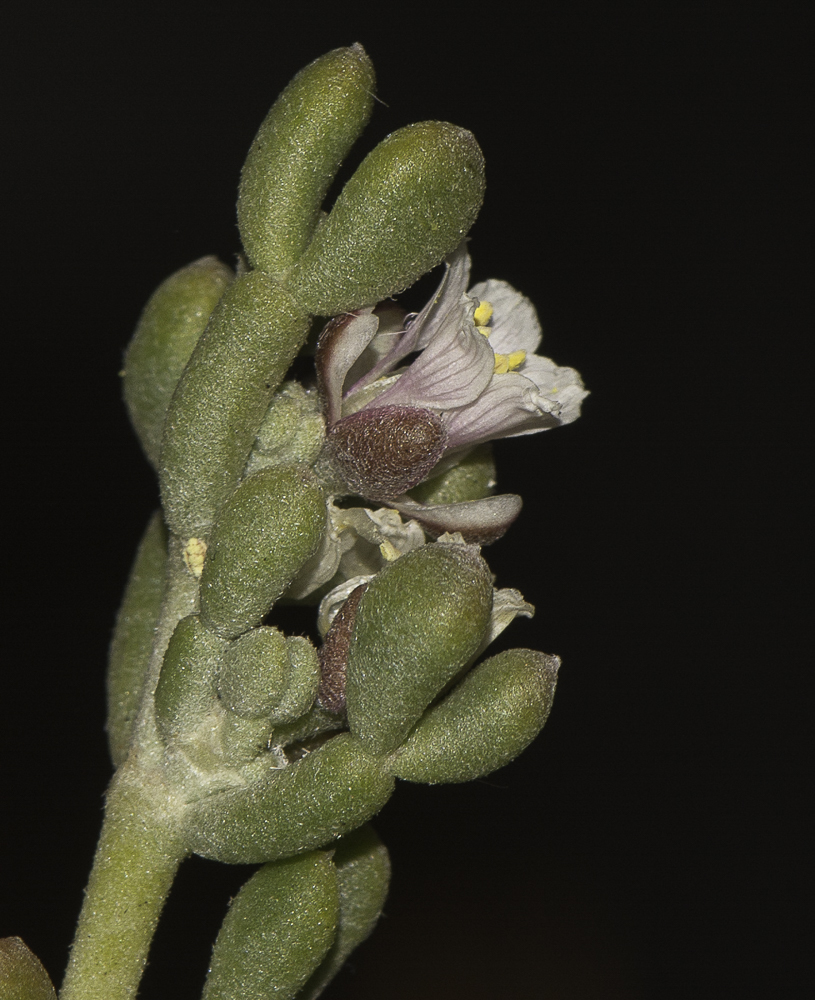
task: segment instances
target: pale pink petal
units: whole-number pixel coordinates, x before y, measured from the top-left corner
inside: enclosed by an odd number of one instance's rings
[[[517,373],[508,373],[494,377],[490,385],[475,402],[445,415],[448,435],[448,447],[452,449],[500,438],[536,432],[558,426],[562,422],[559,418],[560,405],[541,396],[535,384]]]
[[[513,493],[458,503],[437,505],[424,505],[409,501],[390,502],[386,505],[396,510],[403,516],[417,520],[431,536],[436,537],[447,532],[460,532],[466,542],[481,544],[488,544],[500,538],[517,518],[522,506],[521,498]]]
[[[462,241],[459,246],[447,260],[445,270],[436,292],[419,314],[407,319],[406,328],[387,353],[382,356],[366,375],[355,384],[352,391],[356,391],[370,384],[378,378],[391,371],[408,355],[424,348],[452,322],[457,323],[457,311],[461,305],[469,278],[470,258],[466,251],[466,241]]]
[[[329,426],[340,417],[343,386],[349,371],[376,334],[379,322],[369,307],[354,313],[342,315],[331,320],[322,331],[318,340],[315,361],[319,388],[324,407],[324,415]]]
[[[386,389],[376,400],[376,405],[407,405],[442,410],[464,406],[476,399],[490,383],[494,369],[494,354],[486,337],[476,332],[472,325],[465,322],[457,328],[451,326],[440,333],[390,388]]]
[[[539,393],[549,401],[558,403],[560,407],[559,419],[561,424],[571,423],[580,416],[581,403],[589,393],[584,387],[581,377],[577,371],[568,367],[559,367],[551,359],[541,356],[535,355],[527,358],[519,372],[536,385]]]

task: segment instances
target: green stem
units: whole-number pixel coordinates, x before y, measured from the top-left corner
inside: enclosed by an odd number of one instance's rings
[[[116,776],[108,795],[105,819],[83,905],[60,1000],[125,1000],[136,995],[158,919],[180,862],[185,854],[167,792],[151,784],[149,775],[139,774],[125,765]]]

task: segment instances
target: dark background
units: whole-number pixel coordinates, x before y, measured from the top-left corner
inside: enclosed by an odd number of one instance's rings
[[[752,15],[709,5],[621,7],[551,6],[531,15],[511,1],[486,14],[414,6],[355,8],[237,4],[209,8],[31,4],[5,31],[6,225],[3,310],[4,379],[6,640],[1,842],[0,934],[20,934],[59,978],[97,835],[109,767],[103,732],[103,675],[110,630],[136,542],[156,501],[155,484],[124,417],[117,376],[122,353],[144,301],[166,274],[207,253],[231,262],[238,246],[233,203],[242,159],[273,97],[300,67],[330,48],[361,40],[376,64],[381,104],[352,158],[354,163],[390,130],[427,117],[472,128],[486,153],[489,192],[471,244],[475,279],[503,276],[537,302],[545,330],[544,353],[581,371],[592,394],[577,425],[498,446],[500,486],[526,499],[521,521],[487,554],[502,586],[518,586],[539,609],[535,621],[515,623],[507,642],[559,653],[565,661],[552,717],[536,743],[513,765],[473,785],[428,788],[403,784],[375,824],[393,853],[394,877],[384,919],[326,995],[327,999],[541,997],[557,1000],[805,997],[805,987],[803,810],[806,649],[798,630],[803,603],[803,418],[811,396],[802,314],[794,305],[813,263],[801,250],[806,203],[798,117],[803,83],[803,5],[781,4]],[[224,906],[248,872],[195,860],[185,863],[145,979],[144,998],[197,997]]]

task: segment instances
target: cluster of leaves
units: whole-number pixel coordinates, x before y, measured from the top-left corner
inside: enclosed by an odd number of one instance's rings
[[[106,823],[62,996],[134,996],[163,898],[179,861],[191,853],[229,863],[262,864],[232,903],[214,949],[204,997],[316,997],[377,920],[388,887],[388,854],[366,823],[390,798],[396,778],[428,783],[465,781],[489,773],[514,758],[542,728],[552,702],[558,659],[529,650],[511,650],[474,665],[495,635],[528,606],[516,591],[496,591],[477,542],[492,539],[463,530],[496,510],[475,507],[493,491],[492,462],[484,447],[444,451],[445,419],[430,403],[371,408],[371,400],[404,373],[394,368],[345,415],[341,400],[359,356],[387,329],[382,311],[373,323],[373,309],[458,250],[479,209],[485,188],[481,153],[471,134],[447,123],[427,122],[401,129],[372,150],[326,214],[321,207],[330,182],[372,110],[373,69],[361,46],[333,51],[299,73],[275,103],[252,146],[242,175],[237,214],[245,253],[236,272],[207,257],[170,276],[149,301],[127,354],[124,375],[125,400],[145,453],[159,475],[163,508],[148,525],[131,575],[111,650],[108,733],[116,774],[109,793]],[[270,610],[280,602],[319,602],[319,644],[267,624]],[[324,359],[319,386],[284,380],[313,327],[332,317],[317,354]],[[0,975],[30,977],[33,955],[7,942]],[[405,353],[432,340],[402,316],[395,323]],[[493,391],[493,355],[473,340],[483,376],[478,393]],[[157,897],[143,931],[134,921],[140,895]],[[14,985],[10,998],[54,995]]]

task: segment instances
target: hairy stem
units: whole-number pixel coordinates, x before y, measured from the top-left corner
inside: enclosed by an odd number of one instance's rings
[[[60,998],[64,1000],[125,1000],[136,995],[158,919],[180,862],[185,854],[166,792],[150,786],[148,777],[134,772],[125,765],[116,776],[108,794],[105,821],[94,861]]]

